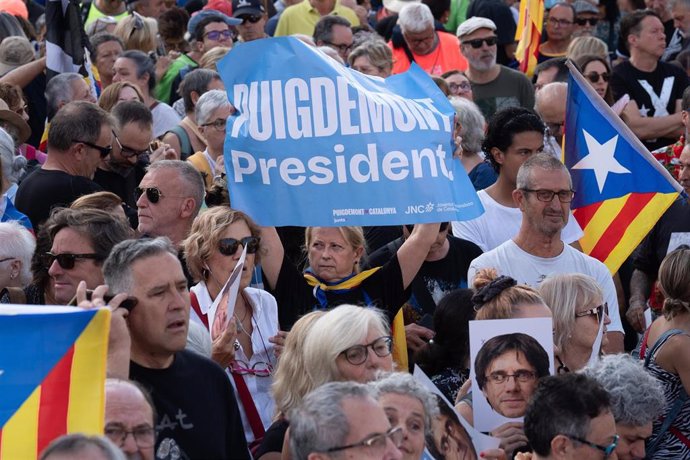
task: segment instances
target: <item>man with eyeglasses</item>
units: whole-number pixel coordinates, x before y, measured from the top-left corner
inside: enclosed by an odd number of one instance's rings
[[[232,0],[232,17],[242,21],[241,24],[236,25],[239,36],[237,43],[238,44],[264,38],[269,36],[264,31],[265,26],[268,18],[264,4],[264,0]]]
[[[111,116],[92,102],[76,101],[63,106],[53,118],[48,138],[48,156],[46,162],[23,180],[17,191],[15,205],[18,210],[29,217],[33,227],[36,231],[49,215],[52,208],[56,206],[68,206],[79,196],[102,190],[93,180],[98,164],[111,153],[113,140]]]
[[[242,21],[236,18],[231,18],[216,10],[204,10],[195,14],[189,21],[187,30],[190,36],[190,44],[191,50],[187,53],[180,55],[171,65],[157,84],[155,90],[155,99],[171,104],[180,98],[178,88],[184,76],[190,71],[198,67],[200,59],[207,51],[220,46],[232,48],[234,32],[229,27],[239,25]]]
[[[105,386],[105,421],[104,434],[131,460],[154,460],[155,427],[153,403],[151,399],[138,384],[130,381],[117,379],[107,379]]]
[[[326,46],[335,50],[344,62],[348,62],[349,55],[352,49],[353,37],[351,26],[349,21],[342,17],[330,15],[322,18],[316,24],[313,37],[314,41],[317,46]]]
[[[289,437],[291,457],[295,460],[355,459],[360,460],[402,460],[402,454],[398,449],[403,439],[402,427],[392,428],[384,410],[375,399],[373,390],[365,385],[353,382],[335,382],[323,385],[314,390],[305,397],[300,405],[289,413],[290,426]]]
[[[538,58],[539,63],[555,57],[565,57],[567,49],[571,41],[575,27],[576,11],[572,4],[565,2],[558,2],[548,12],[548,18],[546,21],[546,29],[548,40],[539,45]]]
[[[460,49],[463,56],[467,59],[468,67],[465,73],[471,84],[474,101],[488,120],[497,110],[508,107],[520,106],[530,108],[534,107],[534,90],[529,80],[524,74],[497,63],[497,48],[498,38],[496,34],[496,25],[492,20],[480,17],[472,17],[464,22],[458,27],[457,36],[461,44]]]
[[[118,369],[118,378],[129,378],[141,384],[152,396],[156,417],[155,458],[175,458],[195,460],[244,460],[250,457],[234,392],[226,374],[218,365],[206,357],[185,349],[189,328],[190,297],[185,277],[175,249],[167,238],[146,238],[125,241],[114,247],[103,267],[105,280],[111,293],[125,293],[137,300],[136,304],[126,315],[126,327],[111,329],[111,343],[117,343],[117,350],[109,351],[109,370]],[[143,432],[137,436],[140,445],[150,442]]]
[[[599,20],[600,13],[597,7],[588,0],[578,0],[573,3],[576,12],[575,23],[575,30],[573,33],[573,37],[584,36],[594,36],[594,32]]]
[[[681,112],[681,101],[683,92],[688,85],[688,77],[684,70],[662,60],[666,47],[664,28],[661,18],[651,10],[638,10],[630,13],[621,20],[620,33],[620,40],[627,45],[631,58],[622,62],[613,68],[610,81],[610,85],[615,101],[627,94],[631,99],[621,114],[623,120],[650,151],[666,146],[674,142],[683,132]]]
[[[545,377],[540,382],[529,406],[524,421],[525,433],[533,450],[532,460],[579,460],[583,459],[614,460],[618,458],[615,452],[619,440],[613,415],[610,408],[610,397],[604,388],[592,378],[580,373],[569,373],[556,376]]]
[[[571,202],[574,196],[570,174],[562,162],[550,154],[540,153],[529,158],[519,169],[516,181],[517,188],[513,192],[513,197],[522,214],[522,222],[517,235],[494,249],[483,254],[473,261],[468,272],[468,280],[473,281],[477,272],[483,268],[494,268],[502,275],[510,276],[519,282],[536,288],[549,275],[559,273],[581,273],[593,277],[600,285],[609,308],[611,323],[608,327],[609,342],[605,351],[609,353],[623,352],[623,333],[616,291],[611,274],[603,263],[581,252],[567,244],[561,239],[561,234],[569,219]]]

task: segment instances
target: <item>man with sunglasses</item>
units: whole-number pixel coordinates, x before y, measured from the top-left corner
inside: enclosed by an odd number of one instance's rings
[[[543,377],[540,382],[528,408],[524,421],[525,433],[533,450],[532,460],[567,460],[594,459],[598,460],[617,459],[615,451],[619,440],[613,415],[610,406],[610,397],[606,390],[592,378],[580,373],[569,373],[556,376]]]
[[[385,412],[375,399],[373,390],[365,385],[353,382],[333,382],[321,386],[309,393],[298,407],[289,413],[290,425],[289,439],[291,456],[295,460],[353,459],[362,460],[399,460],[403,458],[399,448],[403,440],[403,431],[401,427],[392,428]]]
[[[150,110],[142,103],[138,101],[123,101],[115,106],[111,113],[115,122],[113,133],[113,149],[108,158],[102,160],[93,179],[105,190],[112,192],[119,196],[122,200],[133,213],[127,213],[131,220],[136,224],[136,202],[134,191],[144,175],[151,151],[150,144],[153,139],[153,118]]]
[[[232,17],[243,21],[236,26],[239,35],[238,44],[268,37],[264,30],[267,20],[266,10],[264,4],[264,0],[232,0]]]
[[[594,32],[599,20],[599,9],[588,0],[576,0],[573,5],[576,13],[575,22],[575,30],[573,33],[573,37],[584,36],[594,36]]]
[[[497,50],[498,38],[496,34],[496,25],[492,20],[480,17],[472,17],[458,27],[457,36],[460,41],[460,51],[467,61],[468,65],[466,76],[470,81],[475,102],[487,119],[491,117],[496,111],[502,108],[518,106],[529,108],[534,107],[534,90],[530,81],[524,74],[497,63]]]
[[[563,242],[561,234],[570,217],[570,204],[574,196],[570,174],[565,166],[559,159],[548,153],[541,153],[533,156],[523,163],[518,172],[513,198],[518,205],[523,217],[517,235],[494,249],[483,254],[472,262],[468,274],[468,279],[471,284],[480,268],[496,268],[500,275],[507,275],[522,283],[536,288],[549,275],[559,273],[582,273],[593,277],[604,291],[604,301],[608,303],[611,323],[608,327],[609,342],[604,351],[611,353],[622,352],[624,334],[621,322],[616,291],[611,274],[603,263]]]
[[[93,181],[94,174],[102,159],[107,158],[112,150],[113,135],[112,119],[106,112],[95,104],[84,101],[76,101],[63,106],[51,121],[51,127],[48,137],[48,156],[45,163],[22,181],[17,192],[15,204],[18,210],[30,218],[33,228],[38,232],[39,227],[50,214],[51,209],[56,206],[69,206],[77,197],[101,190],[100,186]]]

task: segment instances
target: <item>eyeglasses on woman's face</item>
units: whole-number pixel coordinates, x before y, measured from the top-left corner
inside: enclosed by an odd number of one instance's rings
[[[385,357],[390,355],[392,350],[392,337],[388,336],[383,336],[366,345],[354,345],[341,352],[341,353],[350,364],[355,365],[360,365],[366,362],[367,358],[368,358],[369,348],[379,357]]]

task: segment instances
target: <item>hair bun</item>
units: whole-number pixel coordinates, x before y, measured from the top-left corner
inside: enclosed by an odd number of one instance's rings
[[[517,281],[511,277],[505,276],[499,276],[476,291],[471,300],[476,310],[493,299],[505,290],[518,284]]]

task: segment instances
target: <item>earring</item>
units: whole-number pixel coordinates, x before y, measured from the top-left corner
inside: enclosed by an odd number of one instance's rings
[[[208,267],[204,267],[203,269],[202,267],[201,274],[203,279],[206,280],[209,278],[210,274],[211,273],[209,268]]]

